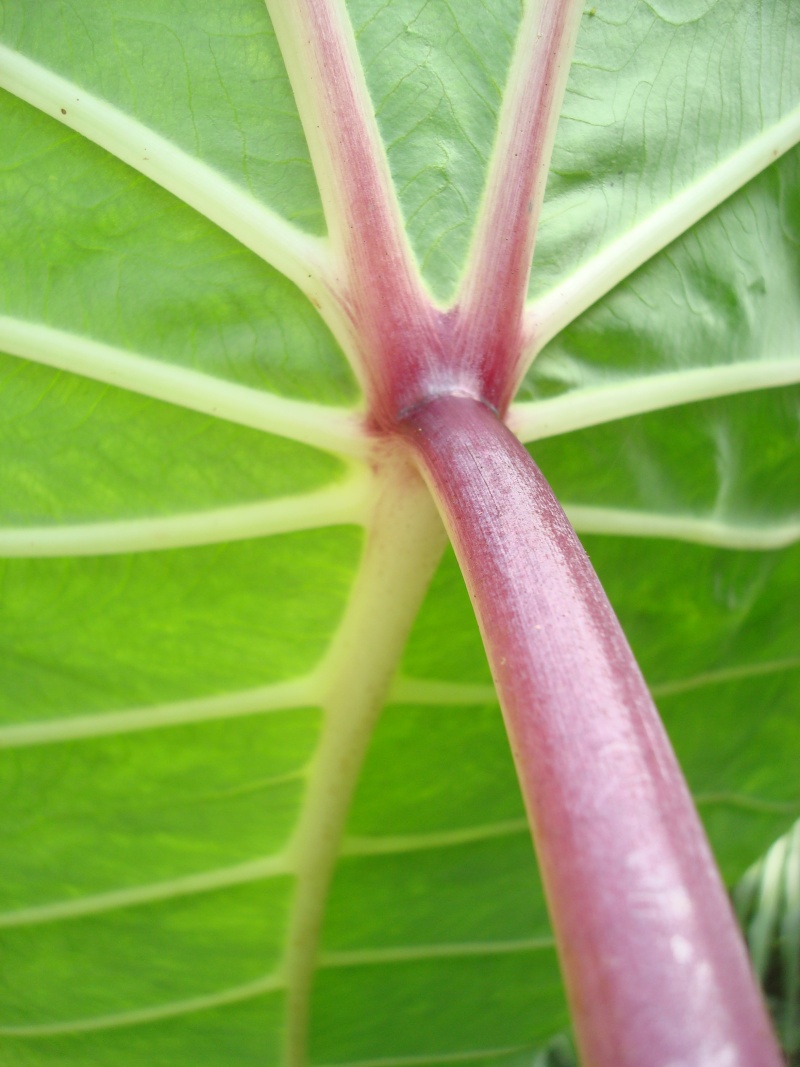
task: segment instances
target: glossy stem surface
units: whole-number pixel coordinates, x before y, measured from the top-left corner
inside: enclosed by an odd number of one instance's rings
[[[780,1067],[781,1061],[731,908],[691,798],[657,712],[619,624],[587,556],[548,485],[528,453],[487,406],[469,397],[445,396],[426,402],[405,417],[400,426],[438,503],[470,591],[503,710],[540,863],[584,1067]]]

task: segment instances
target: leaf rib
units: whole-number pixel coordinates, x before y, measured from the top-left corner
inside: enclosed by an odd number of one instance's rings
[[[756,390],[800,383],[800,360],[790,357],[785,359],[756,360],[656,374],[644,379],[632,379],[604,385],[579,388],[550,399],[517,403],[510,408],[507,421],[509,427],[521,441],[526,443],[625,418],[688,403]]]
[[[0,726],[0,749],[15,748],[116,735],[198,722],[277,712],[290,709],[318,706],[320,696],[319,686],[314,674],[306,677],[250,689],[152,706],[58,719]]]
[[[120,110],[7,46],[0,45],[0,86],[108,151],[198,211],[295,283],[311,299],[323,307],[323,315],[333,311],[333,301],[327,284],[328,254],[325,240],[304,233],[220,173]]]
[[[490,159],[485,190],[456,302],[460,323],[456,346],[460,359],[481,366],[483,383],[480,392],[502,411],[510,399],[520,347],[521,327],[535,239],[558,119],[583,6],[581,0],[530,0],[525,4],[499,118],[497,135]]]
[[[526,314],[526,332],[528,341],[521,371],[521,377],[540,350],[571,322],[641,266],[703,218],[793,147],[800,141],[800,107],[796,107],[776,124],[755,137],[587,262],[565,281],[529,305]]]
[[[382,487],[368,528],[363,560],[343,619],[319,673],[324,717],[320,741],[312,761],[305,797],[289,853],[298,881],[291,915],[284,966],[287,986],[287,1020],[283,1067],[306,1067],[311,987],[329,886],[353,792],[375,721],[382,707],[417,610],[444,547],[444,533],[426,488],[414,473],[403,464],[392,460],[383,472]]]
[[[800,656],[786,659],[728,667],[701,673],[688,678],[654,683],[650,686],[651,694],[657,699],[680,694],[709,686],[719,685],[782,672],[800,669]]]
[[[577,532],[629,537],[674,539],[732,549],[762,551],[779,549],[790,546],[800,540],[800,520],[758,524],[747,524],[717,518],[691,515],[672,515],[617,508],[599,507],[562,502],[562,506]]]
[[[454,958],[505,955],[555,949],[555,943],[552,937],[545,936],[508,941],[456,943],[403,946],[325,952],[320,955],[318,966],[325,969],[358,967],[378,964]]]
[[[75,557],[156,551],[221,543],[346,524],[363,524],[366,518],[369,489],[369,480],[364,470],[357,468],[348,480],[338,485],[306,494],[242,505],[162,517],[35,527],[0,528],[0,558],[19,557]]]
[[[327,223],[333,261],[332,273],[345,313],[338,323],[329,323],[366,392],[370,413],[378,425],[391,426],[398,410],[416,402],[425,378],[441,371],[439,324],[411,249],[344,0],[267,0],[267,5],[282,52],[309,147]]]
[[[196,1013],[255,998],[262,995],[280,990],[284,984],[280,974],[265,976],[254,981],[213,993],[164,1004],[100,1016],[54,1022],[50,1023],[0,1027],[0,1037],[41,1038],[139,1026],[163,1020]]]
[[[348,837],[344,839],[341,852],[343,856],[389,855],[460,846],[464,844],[522,834],[529,832],[528,822],[523,818],[503,822],[448,830],[396,836],[366,837]]]
[[[255,429],[281,436],[346,456],[362,457],[368,453],[368,443],[360,428],[356,414],[318,404],[290,399],[218,379],[209,375],[50,327],[0,315],[0,350],[14,356],[26,359]]]
[[[276,855],[227,867],[205,871],[160,882],[130,887],[58,902],[0,913],[0,928],[7,928],[36,925],[84,917],[121,909],[245,884],[292,873],[291,867],[284,855]]]
[[[349,1061],[345,1063],[325,1064],[320,1067],[438,1067],[438,1065],[452,1065],[456,1067],[460,1064],[473,1063],[478,1061],[482,1064],[496,1057],[527,1053],[533,1054],[533,1050],[528,1046],[507,1046],[507,1047],[465,1051],[452,1053],[433,1053],[429,1055],[422,1055],[374,1058],[369,1060]]]

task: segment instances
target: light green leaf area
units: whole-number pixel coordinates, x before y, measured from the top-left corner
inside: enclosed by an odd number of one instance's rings
[[[7,147],[0,182],[0,273],[2,281],[1,314],[25,321],[41,322],[70,334],[86,335],[121,349],[278,394],[335,403],[354,398],[353,380],[336,344],[309,303],[289,281],[193,211],[101,149],[0,90],[0,115]]]
[[[533,365],[519,393],[520,399],[558,395],[574,387],[597,388],[629,377],[760,361],[797,360],[800,312],[796,296],[800,282],[800,151],[793,149],[646,264],[560,334],[542,353]]]
[[[273,435],[265,434],[12,357],[0,357],[0,445],[4,458],[0,471],[0,522],[5,528],[172,515],[286,497],[340,482],[344,466],[331,455]]]
[[[105,557],[2,561],[4,607],[2,626],[6,686],[1,707],[6,722],[107,710],[222,693],[308,674],[325,650],[341,614],[358,557],[360,534],[350,529],[330,529],[190,549]]]
[[[533,443],[530,450],[565,506],[580,504],[618,509],[621,523],[629,514],[711,519],[723,528],[752,530],[754,538],[792,530],[800,521],[800,456],[796,445],[800,431],[800,388],[790,387],[729,396],[638,416]]]
[[[162,360],[252,387],[324,403],[337,403],[354,399],[354,381],[335,342],[309,303],[288,280],[181,202],[99,148],[0,89],[0,114],[6,147],[0,181],[0,314],[101,341],[132,353]]]
[[[0,1062],[11,1067],[440,1067],[525,1067],[569,1023],[538,875],[503,727],[468,597],[451,554],[445,555],[404,645],[389,654],[374,637],[400,610],[384,589],[408,562],[374,545],[378,508],[384,538],[408,520],[402,489],[375,482],[362,505],[327,503],[362,465],[291,439],[292,399],[357,409],[356,381],[328,327],[294,285],[206,217],[90,140],[10,93],[0,93],[0,551],[0,826]],[[799,158],[795,151],[746,184],[676,239],[562,331],[536,360],[519,397],[530,402],[646,381],[649,400],[661,389],[657,374],[723,367],[718,393],[605,423],[532,443],[531,450],[574,518],[651,685],[730,884],[800,812],[797,609],[800,599],[798,397],[793,387],[726,395],[724,367],[798,359]],[[585,11],[543,212],[532,292],[545,293],[773,124],[800,104],[799,13],[792,1],[601,0]],[[210,4],[41,1],[2,7],[2,42],[165,139],[307,233],[324,233],[319,196],[284,66],[262,0]],[[522,5],[515,0],[347,1],[408,234],[426,282],[438,299],[454,291],[476,215]],[[320,760],[334,703],[343,719],[395,677],[349,801],[332,884],[303,875],[316,848],[301,843],[311,796],[334,798],[341,781]],[[312,885],[323,917],[318,947],[301,948],[314,972],[306,1057],[285,1056],[285,1032],[298,1013],[291,986],[292,932],[302,888]],[[14,354],[9,325],[42,328],[72,355],[89,352],[96,380],[49,366],[34,334],[28,363]],[[171,404],[155,398],[152,368],[143,363],[136,390],[103,384],[104,360],[149,358],[171,374]],[[212,401],[235,384],[240,424],[220,417]],[[202,375],[213,399],[195,411],[193,372]],[[267,507],[257,531],[242,509]]]
[[[175,0],[146,0],[133,8],[123,0],[84,0],[78,5],[61,0],[37,0],[32,4],[6,4],[0,18],[0,29],[4,43],[130,115],[192,155],[198,157],[281,214],[314,233],[324,232],[324,223],[311,164],[281,55],[261,0],[225,0],[200,7]]]
[[[538,295],[550,289],[631,227],[653,213],[694,182],[714,172],[721,175],[735,150],[797,108],[800,91],[800,55],[797,48],[800,12],[793,0],[772,2],[728,0],[697,4],[668,0],[602,0],[585,10],[558,130],[537,244],[531,292]]]

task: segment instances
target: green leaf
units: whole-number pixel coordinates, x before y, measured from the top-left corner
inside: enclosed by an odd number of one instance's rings
[[[468,598],[450,553],[425,593],[442,535],[395,468],[373,479],[358,424],[361,398],[318,278],[325,223],[310,158],[278,45],[261,0],[201,4],[56,1],[4,6],[1,39],[46,96],[33,104],[6,52],[0,55],[3,160],[0,170],[0,538],[2,593],[0,928],[3,968],[0,1039],[4,1064],[269,1065],[280,1063],[303,966],[317,968],[307,1029],[312,1067],[522,1067],[569,1026],[554,949],[510,755]],[[796,602],[800,596],[800,362],[800,155],[789,147],[800,102],[800,12],[792,1],[602,0],[585,12],[555,147],[531,282],[531,310],[553,334],[525,377],[511,415],[580,530],[656,696],[726,877],[732,884],[800,812]],[[454,292],[478,210],[521,4],[351,0],[349,11],[410,242],[426,283],[440,301]],[[315,840],[324,854],[326,789],[347,820],[331,885],[314,867]],[[349,715],[394,679],[383,713],[346,744]],[[301,909],[324,915],[319,950],[291,942]],[[654,214],[665,223],[657,240],[646,229]]]
[[[770,848],[745,874],[735,888],[733,896],[738,916],[747,938],[753,965],[770,1008],[788,1063],[793,1067],[800,1061],[800,821],[791,831],[777,840]]]

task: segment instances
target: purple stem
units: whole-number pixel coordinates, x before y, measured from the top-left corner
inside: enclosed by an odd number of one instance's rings
[[[487,406],[470,398],[446,395],[421,404],[399,424],[442,512],[473,601],[499,695],[538,853],[582,1060],[586,1067],[778,1067],[782,1063],[729,903],[686,785],[650,695],[614,613],[584,551],[556,499],[531,457]]]

